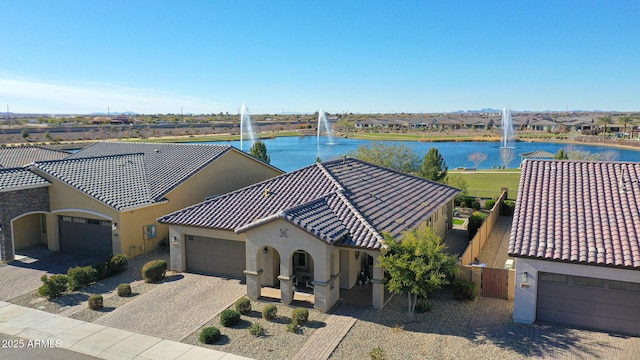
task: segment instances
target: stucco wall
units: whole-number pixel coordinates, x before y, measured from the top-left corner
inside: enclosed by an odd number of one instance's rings
[[[515,322],[526,324],[531,324],[536,320],[537,288],[538,272],[545,272],[556,273],[575,276],[580,276],[631,282],[638,282],[640,278],[640,272],[636,270],[619,269],[599,266],[583,265],[530,259],[518,258],[516,262],[515,287],[515,293],[513,317]],[[528,285],[522,285],[522,274],[527,271]]]

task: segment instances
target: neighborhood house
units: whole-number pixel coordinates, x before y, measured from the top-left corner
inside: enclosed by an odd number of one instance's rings
[[[246,280],[247,292],[251,299],[260,299],[263,287],[279,288],[281,303],[291,304],[296,289],[310,291],[314,293],[314,306],[321,311],[328,311],[339,299],[342,291],[347,291],[359,283],[370,283],[368,298],[372,307],[383,308],[385,301],[382,269],[377,266],[384,232],[399,238],[402,231],[430,225],[442,238],[452,226],[453,198],[460,191],[448,186],[350,158],[337,160],[315,164],[191,206],[160,218],[159,222],[170,226],[170,265],[173,270],[215,274]]]

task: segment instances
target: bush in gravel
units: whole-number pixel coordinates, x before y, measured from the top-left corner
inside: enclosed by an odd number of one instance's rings
[[[487,210],[491,210],[495,204],[497,202],[494,200],[486,200],[485,203],[485,207]]]
[[[292,323],[298,325],[298,326],[302,326],[306,325],[308,321],[309,313],[308,309],[301,308],[297,308],[292,311]]]
[[[145,282],[148,283],[156,282],[161,280],[165,278],[167,267],[167,262],[163,260],[153,260],[148,262],[143,266],[142,271],[142,276]]]
[[[127,270],[128,265],[128,261],[126,255],[122,254],[115,254],[109,261],[109,266],[108,264],[110,274],[112,275],[116,275],[121,273]]]
[[[212,344],[216,342],[220,339],[220,330],[215,327],[205,327],[201,332],[199,336],[199,341],[206,344]]]
[[[292,323],[290,323],[286,325],[286,331],[292,333],[298,333],[300,330],[300,326],[296,324]]]
[[[97,280],[97,271],[94,267],[90,266],[83,267],[77,267],[69,268],[67,272],[68,284],[69,289],[75,291],[83,288],[88,286],[93,283]]]
[[[249,299],[245,298],[240,298],[235,302],[234,306],[236,311],[242,314],[246,314],[250,312],[251,312],[251,302]]]
[[[258,337],[264,335],[265,330],[264,329],[261,324],[257,323],[253,323],[249,328],[249,333],[254,336]]]
[[[386,358],[385,354],[384,349],[378,346],[370,351],[369,354],[371,358],[371,360],[385,360]]]
[[[430,303],[428,300],[429,299],[418,299],[416,305],[416,311],[420,312],[421,313],[426,313],[431,311],[432,309],[431,301]]]
[[[240,322],[240,320],[241,314],[238,312],[234,310],[228,309],[221,311],[220,318],[220,323],[222,326],[229,327],[236,325]]]
[[[453,287],[454,298],[459,301],[464,301],[468,300],[472,301],[476,299],[478,290],[478,284],[473,282],[462,280],[456,280],[452,283]]]
[[[131,295],[131,293],[132,293],[130,284],[124,283],[120,284],[119,284],[117,288],[117,292],[118,296],[122,297],[126,297]]]
[[[470,203],[471,205],[469,206],[475,210],[480,210],[480,202],[476,200],[475,200]]]
[[[101,280],[107,278],[111,275],[109,267],[109,261],[106,261],[95,264],[93,267],[96,269],[97,276],[97,280]]]
[[[277,313],[277,309],[276,305],[272,304],[267,304],[262,310],[262,316],[264,320],[270,321],[275,320]]]
[[[43,284],[38,290],[38,295],[52,299],[58,297],[67,290],[67,286],[68,280],[66,275],[62,274],[53,275],[49,276],[48,278],[46,274],[41,276],[41,280]]]
[[[94,310],[98,310],[103,308],[103,297],[100,295],[96,295],[94,294],[89,297],[88,301],[88,305],[89,309]]]

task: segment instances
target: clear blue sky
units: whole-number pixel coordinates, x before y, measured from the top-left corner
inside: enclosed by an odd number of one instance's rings
[[[332,113],[443,112],[471,109],[509,107],[516,110],[562,110],[566,109],[640,111],[640,0],[468,1],[126,1],[3,0],[0,4],[0,111],[25,112],[60,113],[86,113],[110,110],[161,113],[236,113],[244,100],[252,113],[313,112],[319,109]]]

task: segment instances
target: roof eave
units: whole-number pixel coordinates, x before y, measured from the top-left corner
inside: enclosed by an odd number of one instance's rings
[[[51,182],[46,184],[36,184],[19,186],[3,188],[0,188],[0,192],[10,192],[24,190],[32,189],[51,186]]]

